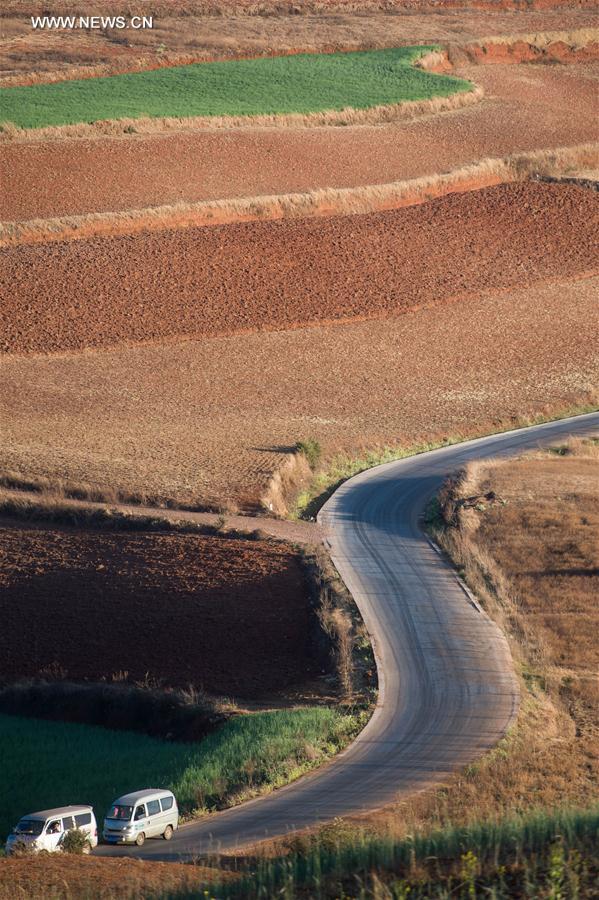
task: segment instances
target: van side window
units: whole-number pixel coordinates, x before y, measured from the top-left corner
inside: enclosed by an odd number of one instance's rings
[[[141,803],[137,808],[135,812],[134,819],[136,821],[142,819],[146,817],[145,805]]]
[[[60,833],[62,829],[61,828],[61,824],[60,820],[52,820],[48,825],[46,831],[47,834],[53,834]]]
[[[173,806],[173,796],[168,796],[164,797],[160,800],[162,811],[170,810]]]
[[[148,816],[155,815],[160,813],[160,805],[158,800],[150,800],[147,804]]]
[[[67,817],[62,818],[62,827],[64,831],[66,831],[70,830],[74,827],[73,824],[73,817],[69,816]]]
[[[75,816],[75,823],[78,828],[87,825],[91,825],[91,813],[82,813]]]

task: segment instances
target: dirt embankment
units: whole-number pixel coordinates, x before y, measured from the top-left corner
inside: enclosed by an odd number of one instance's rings
[[[533,63],[584,63],[599,60],[599,35],[597,30],[588,29],[585,36],[550,34],[545,35],[490,39],[460,46],[452,52],[453,59],[466,58],[469,62],[481,65]]]
[[[492,286],[494,290],[593,272],[599,263],[594,237],[599,205],[597,194],[575,186],[522,183],[451,195],[424,205],[369,215],[244,224],[15,247],[2,250],[4,299],[0,312],[1,348],[8,353],[40,353],[72,351],[133,341],[149,341],[301,326],[311,323],[387,316],[472,295]]]
[[[75,681],[103,679],[127,672],[127,679],[183,688],[194,686],[220,696],[250,699],[297,695],[321,672],[312,647],[315,625],[309,603],[306,577],[297,553],[288,545],[266,541],[251,541],[177,533],[112,532],[56,526],[38,527],[16,524],[6,518],[0,525],[0,606],[3,623],[0,681],[8,683],[24,678],[58,674]]]

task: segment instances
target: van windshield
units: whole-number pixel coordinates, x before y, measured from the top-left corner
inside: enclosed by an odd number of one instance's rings
[[[107,818],[130,821],[133,810],[133,806],[115,804],[108,810]]]
[[[44,820],[30,819],[24,819],[19,822],[14,830],[15,833],[28,835],[39,836],[42,832],[44,824]]]

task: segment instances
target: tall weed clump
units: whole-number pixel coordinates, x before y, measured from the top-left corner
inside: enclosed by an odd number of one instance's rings
[[[315,624],[313,642],[316,654],[325,669],[335,673],[341,694],[344,699],[369,705],[372,701],[377,682],[374,655],[364,622],[354,601],[323,547],[302,553],[302,559],[307,572],[312,595],[312,604],[315,614]]]

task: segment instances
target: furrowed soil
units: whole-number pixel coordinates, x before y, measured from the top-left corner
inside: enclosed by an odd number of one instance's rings
[[[113,859],[99,859],[60,854],[54,857],[0,858],[0,900],[12,900],[16,897],[26,897],[30,900],[86,900],[92,897],[102,900],[133,900],[140,897],[163,896],[165,892],[197,891],[196,896],[202,896],[202,889],[216,880],[225,881],[235,877],[223,871],[216,871],[206,866],[186,865],[175,863],[143,862],[129,858]]]
[[[493,286],[495,290],[595,272],[599,264],[599,252],[594,239],[599,218],[599,201],[596,192],[570,185],[520,183],[444,197],[424,205],[366,215],[228,225],[13,247],[1,250],[5,299],[0,310],[0,347],[8,353],[41,353],[74,351],[123,343],[295,327],[317,322],[385,317],[426,306],[460,300]]]
[[[274,194],[333,187],[354,187],[437,174],[485,158],[549,147],[568,146],[598,139],[597,64],[565,66],[505,65],[460,67],[454,73],[483,86],[487,99],[467,108],[387,125],[348,127],[236,129],[216,132],[204,131],[130,135],[72,140],[49,140],[0,144],[0,176],[5,186],[0,199],[0,218],[9,221],[151,207],[163,204]]]
[[[155,14],[153,29],[128,30],[125,37],[115,29],[101,31],[51,30],[32,30],[28,15],[48,12],[42,4],[28,4],[25,16],[22,2],[9,5],[5,2],[0,43],[0,83],[29,83],[33,81],[130,71],[177,63],[293,52],[302,49],[316,52],[344,49],[365,49],[435,41],[469,40],[490,35],[578,29],[597,25],[593,9],[562,6],[558,9],[527,9],[516,12],[502,11],[500,5],[491,11],[482,9],[429,9],[421,13],[412,8],[389,13],[374,11],[356,16],[349,10],[326,14],[326,7],[320,15],[285,15],[281,9],[271,16],[234,16],[229,5],[220,16],[198,15],[200,7],[195,3],[185,16],[178,15],[173,3],[165,4],[161,11],[152,3]],[[69,7],[63,2],[58,14],[69,14]],[[77,13],[85,14],[85,4],[78,4]],[[109,14],[118,15],[113,3]],[[87,12],[97,13],[96,7]]]
[[[599,328],[598,277],[480,296],[387,320],[242,335],[161,346],[145,346],[67,356],[6,358],[1,364],[4,389],[0,394],[0,469],[111,486],[194,502],[217,502],[233,498],[243,508],[256,507],[273,471],[284,462],[298,439],[316,438],[327,454],[404,443],[497,426],[519,417],[575,404],[599,383],[599,351],[594,336]]]
[[[287,544],[265,541],[250,541],[189,534],[97,531],[81,528],[20,525],[0,519],[0,613],[3,622],[0,682],[9,683],[24,678],[60,673],[72,680],[97,680],[126,672],[130,681],[156,680],[166,687],[195,687],[216,695],[252,699],[295,693],[321,672],[310,651],[313,623],[304,573],[296,552]]]

